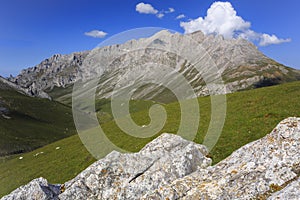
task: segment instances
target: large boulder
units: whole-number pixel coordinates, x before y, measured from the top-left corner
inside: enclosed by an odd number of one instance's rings
[[[64,186],[65,191],[58,197],[61,199],[112,199],[139,199],[148,192],[163,186],[169,184],[177,178],[181,178],[195,171],[200,168],[205,168],[211,164],[211,159],[204,156],[208,154],[207,150],[204,146],[185,140],[178,136],[170,134],[164,134],[159,137],[144,147],[139,153],[127,154],[123,154],[116,152],[111,153],[103,159],[95,163],[86,169],[74,179],[66,183]]]
[[[300,118],[289,118],[284,120],[269,134],[263,138],[246,145],[237,150],[230,156],[216,165],[205,169],[200,169],[193,173],[187,176],[177,180],[167,186],[162,187],[144,196],[144,199],[215,199],[265,199],[278,190],[282,189],[292,180],[296,179],[300,174]],[[298,190],[300,189],[298,185],[295,183]]]

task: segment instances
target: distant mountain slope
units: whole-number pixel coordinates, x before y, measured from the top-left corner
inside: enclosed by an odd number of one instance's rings
[[[158,69],[148,66],[147,63],[151,62],[156,63],[170,67],[185,77],[188,82],[194,89],[198,96],[208,95],[208,90],[203,79],[195,68],[194,64],[190,61],[174,52],[179,52],[186,48],[188,53],[194,57],[200,59],[207,53],[218,68],[216,73],[222,74],[223,79],[229,92],[273,85],[291,81],[300,80],[300,75],[299,71],[285,66],[265,56],[251,43],[242,39],[225,39],[221,36],[205,35],[201,31],[188,35],[172,34],[166,31],[162,31],[149,38],[129,41],[123,44],[99,48],[89,51],[74,53],[67,55],[55,55],[36,66],[31,68],[25,69],[17,76],[9,80],[24,88],[28,89],[33,93],[37,94],[43,91],[47,92],[51,96],[63,102],[69,102],[71,90],[66,88],[82,78],[93,78],[96,74],[100,76],[98,91],[98,98],[110,98],[113,89],[121,79],[126,80],[128,85],[132,84],[131,81],[136,80],[135,84],[145,81],[148,75],[162,79],[167,77],[162,76]],[[136,92],[133,98],[138,99],[149,99],[161,101],[165,101],[173,98],[166,89],[158,85],[148,84]],[[208,59],[201,61],[201,71],[206,71],[212,67]],[[91,63],[101,60],[111,64],[107,66],[93,67]],[[198,51],[200,44],[203,50]],[[170,46],[169,52],[165,50]]]
[[[63,105],[62,104],[45,99],[36,98],[25,95],[27,91],[20,90],[12,84],[8,84],[5,80],[0,79],[0,157],[18,153],[27,152],[50,143],[64,138],[74,134],[75,130],[74,124],[70,108]]]

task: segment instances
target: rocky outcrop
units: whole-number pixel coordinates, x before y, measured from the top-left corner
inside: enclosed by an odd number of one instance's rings
[[[1,200],[12,200],[10,199],[17,200],[58,200],[58,195],[60,192],[60,185],[52,185],[48,183],[46,179],[40,178],[39,178],[32,181],[26,185],[19,188],[9,195],[2,198]]]
[[[151,191],[165,185],[169,184],[174,180],[185,176],[195,171],[199,168],[204,168],[210,165],[211,159],[204,157],[208,152],[204,146],[192,143],[182,139],[178,136],[164,134],[147,145],[138,153],[132,154],[121,154],[117,152],[113,152],[104,159],[97,162],[88,168],[74,179],[64,185],[65,191],[58,197],[61,199],[118,199],[138,199],[148,191]]]
[[[172,34],[167,31],[162,31],[149,38],[129,41],[124,44],[108,46],[88,51],[64,55],[57,54],[46,60],[34,67],[23,70],[18,76],[9,78],[10,81],[15,83],[35,95],[45,92],[51,95],[51,93],[55,87],[62,89],[67,87],[82,79],[88,78],[100,77],[99,84],[98,98],[110,98],[115,87],[121,80],[125,80],[124,87],[131,84],[132,81],[137,80],[141,82],[145,81],[148,76],[153,77],[159,77],[159,79],[167,79],[160,71],[161,66],[167,66],[184,76],[195,91],[196,95],[203,96],[211,94],[208,90],[203,78],[199,72],[212,68],[212,62],[217,68],[212,71],[221,74],[228,92],[232,92],[244,89],[266,86],[296,80],[300,80],[300,72],[284,66],[265,56],[251,43],[242,39],[225,39],[221,36],[205,35],[201,31],[188,35]],[[158,85],[148,84],[136,93],[132,98],[139,99],[149,99],[156,100],[158,96],[167,95],[166,90]],[[201,58],[206,55],[199,65],[201,69],[196,70],[193,62],[185,57],[182,53],[182,49],[190,49],[188,53],[190,57]],[[169,81],[166,81],[166,85],[175,78],[171,77]],[[215,93],[225,93],[220,90]],[[149,65],[149,63],[155,63],[155,65]],[[92,62],[95,66],[90,66]],[[62,93],[67,96],[71,95]],[[211,62],[207,57],[210,57]]]
[[[45,98],[51,99],[51,98],[47,93],[42,90],[39,90],[31,86],[32,87],[24,87],[18,84],[12,82],[0,76],[0,89],[3,90],[11,90],[11,89],[23,94],[34,97]]]
[[[199,168],[205,168],[211,164],[211,159],[206,157],[208,150],[204,146],[185,140],[178,136],[170,134],[164,134],[159,137],[144,147],[139,153],[129,154],[122,154],[114,151],[102,159],[96,162],[89,167],[72,180],[60,186],[62,192],[59,196],[59,199],[73,200],[90,199],[138,199],[144,195],[147,191],[151,191],[161,186],[169,184],[176,179],[183,177],[195,171]],[[17,200],[17,197],[24,197],[27,199],[35,198],[30,194],[37,195],[31,190],[37,190],[38,195],[41,191],[37,185],[35,180],[27,185],[18,189],[11,194],[3,198],[6,200]],[[49,199],[47,193],[39,199]],[[57,197],[57,193],[53,193],[54,199]],[[32,188],[25,190],[23,188]],[[48,192],[49,187],[46,187]]]
[[[205,156],[209,153],[204,146],[187,141],[175,135],[164,134],[145,146],[140,152],[132,154],[123,154],[116,152],[111,153],[103,159],[96,162],[72,180],[60,186],[59,195],[57,191],[58,185],[54,186],[49,184],[43,179],[35,180],[11,193],[2,199],[8,200],[17,199],[35,199],[36,195],[40,195],[41,199],[168,199],[283,199],[298,199],[300,188],[299,180],[300,172],[300,118],[289,118],[282,121],[272,132],[261,139],[248,144],[235,151],[227,158],[214,166],[210,166],[211,160]]]
[[[201,169],[181,179],[175,181],[166,187],[162,187],[153,192],[146,195],[144,199],[176,199],[180,198],[187,199],[246,199],[265,198],[269,196],[271,192],[282,189],[287,183],[300,176],[300,118],[290,118],[283,121],[269,134],[263,138],[246,145],[237,150],[230,156],[216,165],[205,169]]]

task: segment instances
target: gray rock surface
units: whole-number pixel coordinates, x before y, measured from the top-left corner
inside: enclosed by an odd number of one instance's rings
[[[26,185],[19,188],[14,191],[10,194],[0,199],[3,200],[51,200],[58,200],[58,195],[60,192],[60,185],[53,185],[48,183],[46,179],[40,178],[39,178],[32,181]]]
[[[151,191],[160,187],[168,184],[175,179],[180,178],[195,171],[199,168],[205,168],[211,164],[211,159],[204,157],[208,152],[204,146],[187,141],[178,136],[169,134],[164,134],[159,137],[144,147],[139,153],[129,154],[122,154],[114,151],[104,158],[95,163],[80,174],[74,179],[65,184],[65,191],[58,198],[63,199],[137,199],[141,198],[147,191]]]
[[[300,178],[298,178],[298,179],[294,181],[289,184],[284,188],[281,190],[271,195],[272,196],[267,199],[270,200],[299,200],[300,196]]]
[[[268,197],[271,193],[284,187],[286,183],[300,176],[300,118],[289,118],[284,120],[269,134],[263,138],[248,144],[242,147],[236,151],[230,156],[216,165],[204,169],[200,169],[193,173],[183,178],[177,180],[168,186],[162,187],[144,196],[144,199],[176,199],[180,198],[185,199],[253,199],[263,197]],[[296,184],[296,189],[300,189]]]
[[[23,87],[23,86],[12,82],[0,76],[0,89],[4,90],[8,90],[12,89],[23,94],[34,97],[45,98],[51,99],[51,98],[47,93],[42,90],[35,89],[31,86],[32,87]]]

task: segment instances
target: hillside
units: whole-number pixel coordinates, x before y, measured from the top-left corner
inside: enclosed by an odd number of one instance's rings
[[[248,143],[263,137],[268,133],[282,120],[288,117],[300,115],[300,81],[286,84],[246,91],[226,95],[228,104],[226,122],[221,136],[216,146],[209,154],[215,164],[227,157],[235,150]],[[45,177],[50,183],[62,183],[73,178],[81,171],[95,161],[83,146],[77,135],[59,141],[29,153],[19,155],[18,157],[4,160],[0,164],[0,196],[7,194],[14,189],[24,184],[37,177]],[[115,144],[128,150],[134,152],[138,151],[154,138],[139,139],[123,134],[113,122],[108,122],[103,124],[103,128],[110,139]],[[200,127],[195,142],[201,143],[206,132],[210,118],[210,97],[200,97],[199,102],[201,113]],[[161,132],[176,133],[180,116],[180,112],[178,112],[178,103],[174,103],[165,105],[168,113],[168,120],[165,126]],[[140,125],[147,123],[148,119],[148,110],[136,112],[132,115],[133,119]],[[22,160],[18,159],[20,155],[24,158]],[[40,152],[44,152],[43,154],[35,155]]]
[[[0,80],[0,157],[13,154],[17,154],[30,151],[48,144],[75,134],[75,129],[71,111],[71,109],[60,103],[44,99],[29,97],[24,91],[20,91],[12,85]]]
[[[58,102],[40,98],[33,97],[24,90],[2,78],[0,80],[0,157],[28,152],[51,143],[70,136],[77,133],[75,129],[70,102],[68,106],[62,104]],[[96,109],[101,123],[109,121],[113,118],[110,108],[110,101],[104,99],[96,101]],[[152,102],[140,101],[132,101],[130,110],[133,112],[137,112],[148,107],[153,104]]]
[[[47,200],[64,200],[101,199],[105,200],[116,199],[127,199],[132,200],[145,199],[171,199],[175,200],[182,199],[206,199],[217,200],[222,199],[226,200],[237,199],[282,199],[297,200],[300,194],[299,188],[300,184],[300,118],[291,117],[281,121],[271,133],[234,151],[231,155],[214,166],[211,166],[211,160],[208,155],[208,149],[203,145],[199,145],[175,135],[164,133],[149,143],[137,153],[122,153],[114,151],[88,167],[73,179],[61,184],[52,184],[42,177],[31,181],[26,185],[22,186],[0,200],[32,199]]]
[[[215,90],[211,93],[228,93],[246,89],[250,89],[279,84],[292,81],[300,80],[300,71],[285,66],[269,58],[260,52],[254,44],[242,39],[225,39],[221,36],[205,35],[201,31],[187,35],[173,34],[167,31],[161,31],[150,37],[115,45],[96,48],[90,51],[80,52],[64,55],[58,54],[46,59],[36,66],[23,70],[18,76],[9,78],[11,82],[36,94],[47,92],[52,98],[64,103],[70,103],[71,91],[71,86],[81,80],[88,81],[94,78],[99,78],[97,99],[110,98],[116,85],[120,86],[116,92],[121,94],[121,90],[132,84],[142,86],[134,95],[133,99],[155,100],[161,102],[170,102],[176,100],[162,85],[174,85],[174,77],[183,76],[194,90],[197,96],[205,96],[209,95],[207,84],[213,84]],[[226,91],[221,90],[220,74],[222,77]],[[210,80],[206,80],[206,76],[210,76]],[[149,79],[155,82],[149,83]],[[207,74],[208,70],[212,74]]]

